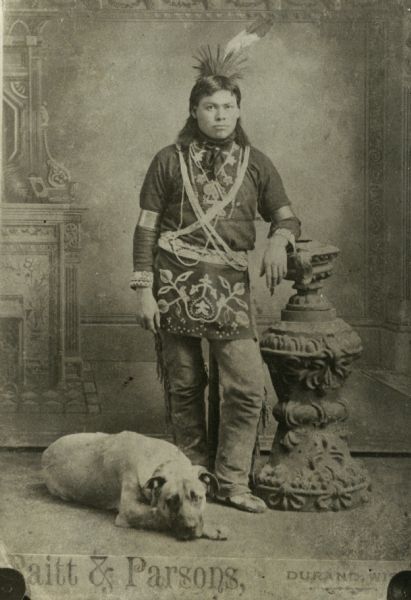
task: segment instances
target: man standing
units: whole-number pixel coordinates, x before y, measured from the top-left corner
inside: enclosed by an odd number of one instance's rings
[[[271,294],[286,272],[288,246],[292,246],[299,234],[299,222],[291,208],[279,175],[269,159],[250,145],[240,122],[241,93],[237,83],[238,73],[235,61],[213,57],[208,50],[200,59],[200,74],[191,92],[188,119],[175,144],[162,149],[154,158],[145,177],[140,196],[141,211],[134,237],[134,273],[131,285],[139,294],[138,316],[143,326],[161,337],[163,359],[168,379],[172,427],[176,443],[195,464],[207,465],[207,453],[204,390],[207,381],[201,349],[201,338],[208,339],[211,351],[218,365],[222,393],[219,438],[214,471],[220,483],[219,499],[229,505],[251,512],[263,512],[265,503],[250,492],[248,480],[259,419],[265,392],[262,364],[251,307],[247,252],[253,249],[256,235],[254,222],[257,211],[271,225],[261,270]]]

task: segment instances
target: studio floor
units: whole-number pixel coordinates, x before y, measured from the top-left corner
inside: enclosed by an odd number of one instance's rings
[[[402,561],[410,559],[411,523],[411,457],[366,457],[361,459],[369,471],[373,484],[372,500],[366,505],[348,512],[314,514],[271,511],[258,515],[247,514],[221,505],[211,503],[207,505],[206,518],[209,522],[228,526],[230,533],[228,541],[216,542],[202,539],[191,542],[181,542],[160,533],[115,528],[113,514],[63,502],[51,497],[42,483],[39,452],[1,450],[0,455],[0,537],[10,553],[39,554],[87,554],[91,552],[98,554],[123,555],[142,553],[148,555],[214,557],[260,557],[304,559],[337,559]]]

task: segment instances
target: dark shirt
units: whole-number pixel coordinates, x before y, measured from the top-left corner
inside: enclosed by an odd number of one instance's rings
[[[296,238],[299,234],[299,221],[295,217],[279,220],[275,213],[279,209],[290,204],[279,174],[268,157],[255,148],[251,147],[248,165],[244,179],[235,199],[233,210],[226,216],[220,217],[214,228],[233,251],[252,250],[255,244],[256,232],[254,222],[258,212],[265,221],[271,223],[270,235],[279,227],[284,227],[293,232]],[[183,185],[177,148],[173,144],[162,149],[153,159],[147,172],[140,194],[140,208],[160,214],[160,233],[180,229],[197,220],[185,193],[183,195]],[[152,255],[142,248],[143,239],[153,239],[152,235],[145,236],[137,227],[134,242],[134,271],[152,270]],[[180,239],[193,244],[203,246],[207,241],[203,229],[199,228]],[[187,149],[184,149],[185,157],[187,162]]]

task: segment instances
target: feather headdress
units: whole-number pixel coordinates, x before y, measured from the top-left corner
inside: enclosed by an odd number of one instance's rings
[[[252,23],[228,42],[223,51],[219,45],[215,53],[211,50],[210,46],[200,48],[195,58],[198,64],[193,67],[199,71],[198,79],[214,75],[228,77],[232,82],[242,78],[248,57],[244,50],[260,39],[268,32],[274,22],[273,15],[269,14],[270,15],[260,16]]]

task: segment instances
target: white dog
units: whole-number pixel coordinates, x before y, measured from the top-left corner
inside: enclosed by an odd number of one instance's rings
[[[208,528],[204,526],[203,517],[206,501],[206,490],[211,486],[217,486],[217,480],[203,467],[193,466],[186,456],[174,445],[163,440],[151,438],[132,432],[125,431],[118,434],[92,433],[81,433],[64,436],[50,445],[42,454],[42,465],[45,482],[49,491],[64,500],[74,501],[95,507],[114,510],[118,512],[115,522],[116,526],[163,530],[170,530],[180,539],[192,539],[202,537],[219,540],[228,538],[224,528]]]

